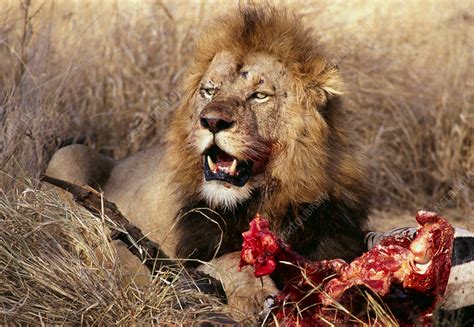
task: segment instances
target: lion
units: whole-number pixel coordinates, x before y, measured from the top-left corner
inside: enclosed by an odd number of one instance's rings
[[[241,233],[247,229],[250,220],[257,212],[268,218],[273,229],[299,253],[312,260],[340,258],[350,261],[364,251],[365,226],[370,208],[370,188],[365,161],[351,133],[343,105],[343,83],[338,68],[327,58],[320,44],[298,15],[286,8],[267,6],[246,6],[214,20],[198,39],[184,83],[182,104],[173,112],[163,142],[123,160],[116,161],[81,145],[71,145],[58,150],[51,159],[46,174],[80,184],[87,184],[102,190],[107,198],[116,204],[123,214],[149,237],[158,243],[169,256],[184,259],[185,266],[196,267],[216,276],[223,281],[229,301],[249,312],[258,310],[263,298],[281,287],[278,276],[266,277],[263,282],[253,277],[251,271],[238,272],[239,252],[242,242]],[[141,264],[137,261],[127,265],[135,268]]]

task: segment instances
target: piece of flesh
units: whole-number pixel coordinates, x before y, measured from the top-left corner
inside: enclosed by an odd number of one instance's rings
[[[376,316],[368,314],[361,318],[360,313],[368,308],[360,304],[363,300],[360,289],[366,289],[382,299],[399,323],[406,325],[418,323],[429,324],[433,312],[445,292],[450,271],[454,229],[447,221],[435,213],[419,211],[415,217],[419,225],[413,241],[408,235],[396,235],[385,238],[375,247],[350,263],[338,259],[313,262],[305,259],[294,251],[283,241],[270,231],[268,222],[258,214],[250,223],[250,229],[243,233],[243,241],[240,266],[251,265],[255,266],[255,276],[259,277],[277,272],[284,279],[284,289],[277,295],[273,312],[277,320],[286,326],[298,325],[303,326],[325,325],[326,320],[337,324],[350,323],[354,318],[363,319],[370,324],[376,324]],[[337,304],[345,306],[349,311],[337,310]]]

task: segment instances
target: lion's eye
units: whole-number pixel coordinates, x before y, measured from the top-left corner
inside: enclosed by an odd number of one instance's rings
[[[254,99],[258,102],[264,102],[269,99],[270,96],[268,94],[260,92],[255,92],[249,97],[253,99]]]
[[[212,88],[202,88],[201,91],[201,95],[206,98],[209,99],[211,99],[214,95],[216,91],[216,89],[211,87]]]

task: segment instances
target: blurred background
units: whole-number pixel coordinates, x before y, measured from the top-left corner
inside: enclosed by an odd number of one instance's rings
[[[38,178],[54,152],[62,145],[79,142],[119,159],[159,142],[170,114],[180,103],[180,82],[193,51],[193,44],[203,24],[217,14],[240,4],[232,1],[97,1],[72,1],[0,0],[0,188],[5,193],[22,191],[24,177]],[[435,210],[446,216],[456,225],[474,229],[474,1],[311,1],[284,2],[304,16],[341,70],[347,85],[346,102],[351,114],[351,121],[369,158],[376,196],[372,225],[377,229],[413,224],[415,209]]]

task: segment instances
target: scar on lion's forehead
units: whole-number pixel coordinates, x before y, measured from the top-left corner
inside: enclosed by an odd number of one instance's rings
[[[238,75],[242,78],[247,80],[249,79],[252,84],[257,85],[263,85],[266,81],[262,73],[256,72],[255,72],[250,69],[251,70],[245,70],[238,72]]]

